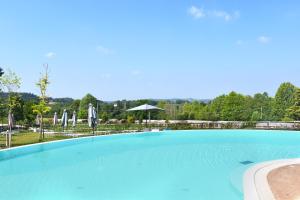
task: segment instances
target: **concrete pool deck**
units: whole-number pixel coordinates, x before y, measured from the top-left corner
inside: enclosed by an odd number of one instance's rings
[[[261,163],[252,167],[248,170],[246,172],[244,176],[244,199],[247,200],[300,200],[300,159],[287,159],[285,160],[278,160]]]

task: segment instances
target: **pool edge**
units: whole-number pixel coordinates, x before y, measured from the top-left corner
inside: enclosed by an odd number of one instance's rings
[[[296,164],[300,164],[300,158],[297,158],[293,159],[286,159],[269,161],[257,164],[247,170],[244,174],[243,184],[244,192],[244,199],[247,200],[275,200],[275,198],[272,192],[267,179],[268,174],[273,170],[284,166]]]

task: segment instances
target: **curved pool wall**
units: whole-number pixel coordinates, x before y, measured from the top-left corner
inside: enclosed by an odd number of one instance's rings
[[[125,134],[74,139],[33,145],[0,151],[0,199],[43,200],[53,199],[60,200],[94,199],[113,200],[169,200],[184,200],[204,199],[211,200],[218,199],[239,200],[243,199],[242,187],[243,175],[248,168],[258,163],[270,160],[300,157],[300,132],[276,131],[224,130],[204,130],[202,131],[170,131],[155,133]]]

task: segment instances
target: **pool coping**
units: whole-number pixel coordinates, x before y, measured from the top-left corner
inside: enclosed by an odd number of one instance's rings
[[[275,198],[268,182],[267,175],[273,170],[282,167],[295,164],[300,164],[300,158],[297,158],[293,159],[288,159],[276,160],[260,163],[252,167],[245,172],[243,181],[244,191],[244,200],[275,200]]]
[[[101,137],[109,136],[126,135],[144,134],[145,133],[159,133],[157,132],[130,132],[128,133],[115,133],[103,135],[95,135],[87,136],[72,138],[56,140],[53,141],[43,142],[36,143],[24,145],[13,147],[8,148],[0,149],[0,152],[13,150],[16,149],[24,148],[32,146],[36,146],[41,145],[55,143],[67,141],[73,141],[71,140],[77,141],[75,140],[85,139]]]

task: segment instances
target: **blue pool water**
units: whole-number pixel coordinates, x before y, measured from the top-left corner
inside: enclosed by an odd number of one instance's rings
[[[206,131],[170,131],[155,133],[104,136],[71,140],[30,146],[0,152],[0,199],[11,200],[111,200],[227,200],[243,200],[242,187],[242,176],[246,169],[257,163],[268,160],[300,157],[300,132],[274,131],[219,130],[208,130]]]

